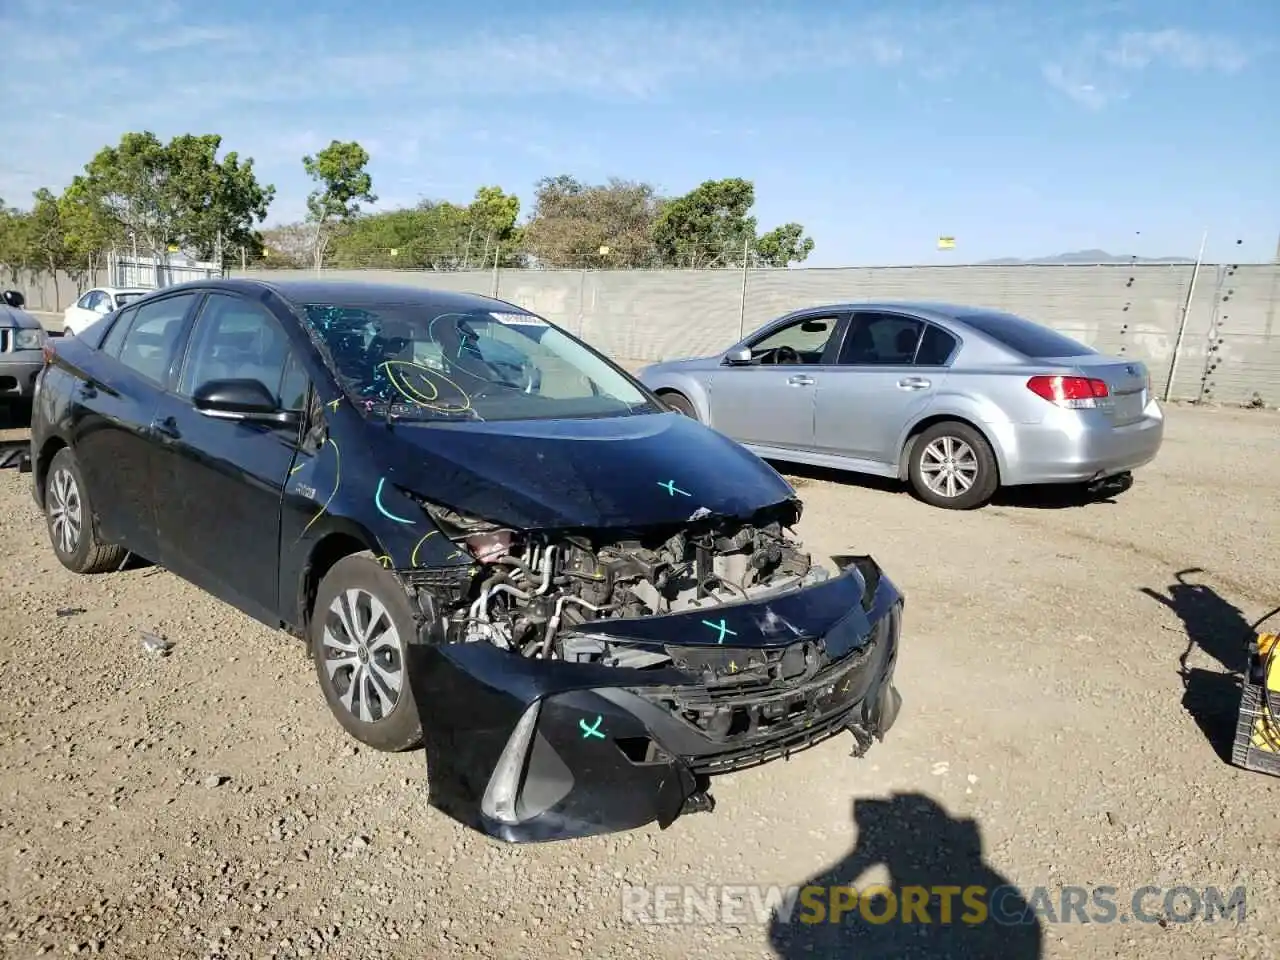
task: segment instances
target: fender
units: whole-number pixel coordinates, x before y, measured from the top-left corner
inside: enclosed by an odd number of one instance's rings
[[[657,395],[667,391],[675,391],[685,396],[693,406],[700,421],[709,426],[714,426],[711,419],[710,394],[715,378],[714,374],[706,378],[706,383],[680,372],[658,373],[651,377],[646,377],[643,369],[640,374],[646,386]]]
[[[907,466],[915,438],[930,424],[950,419],[967,422],[984,436],[992,448],[1001,476],[1006,476],[1010,455],[1016,453],[1016,438],[1015,425],[996,404],[986,401],[978,401],[967,395],[948,391],[944,388],[929,405],[903,429],[898,442],[898,479],[907,479]]]

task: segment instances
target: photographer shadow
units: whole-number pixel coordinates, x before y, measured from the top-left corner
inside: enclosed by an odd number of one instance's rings
[[[1043,927],[1024,897],[1009,881],[983,860],[980,828],[974,820],[952,818],[937,802],[920,793],[907,793],[884,799],[856,800],[852,808],[858,835],[854,849],[838,864],[804,884],[822,888],[820,899],[828,912],[820,917],[806,909],[803,895],[789,919],[775,914],[769,928],[770,942],[778,958],[800,958],[970,958],[1000,960],[1036,960],[1043,955]],[[836,899],[832,888],[853,886],[868,869],[881,865],[890,872],[889,893],[875,893],[833,923],[828,911]],[[917,896],[928,917],[904,916],[904,903]],[[944,910],[941,891],[951,887],[949,916]]]
[[[1142,593],[1170,609],[1182,622],[1187,641],[1178,662],[1183,688],[1182,703],[1222,761],[1230,764],[1241,694],[1241,680],[1248,668],[1248,650],[1256,625],[1248,622],[1239,607],[1222,597],[1212,586],[1190,580],[1191,575],[1205,573],[1199,568],[1189,568],[1174,573],[1174,581],[1163,594],[1151,588],[1141,588]],[[1189,659],[1197,648],[1222,667],[1221,671],[1189,666]]]

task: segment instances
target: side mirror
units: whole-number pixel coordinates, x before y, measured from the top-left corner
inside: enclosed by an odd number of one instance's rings
[[[3,300],[8,306],[21,309],[25,306],[25,298],[23,294],[16,290],[6,290],[2,295]]]
[[[300,422],[300,412],[281,409],[272,393],[257,379],[226,379],[206,381],[193,393],[193,403],[198,411],[208,416],[225,419],[275,423],[288,425]]]
[[[752,351],[747,347],[741,347],[730,350],[726,353],[724,359],[725,363],[732,365],[742,365],[751,363],[753,359]]]

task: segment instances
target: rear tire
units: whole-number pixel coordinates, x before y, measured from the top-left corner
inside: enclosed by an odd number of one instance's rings
[[[407,595],[394,574],[384,568],[367,551],[342,558],[326,573],[319,584],[309,627],[310,646],[322,692],[332,713],[349,735],[370,748],[385,752],[400,752],[422,746],[422,729],[406,665],[407,646],[414,641],[417,624]]]
[[[94,528],[92,503],[76,458],[69,447],[64,447],[54,456],[45,479],[44,500],[46,520],[55,554],[64,567],[78,574],[87,575],[113,571],[120,567],[127,554],[125,548],[100,541]]]
[[[999,487],[998,464],[989,443],[976,429],[957,420],[935,424],[918,436],[912,448],[909,465],[909,479],[917,496],[930,505],[946,509],[967,510],[982,507],[990,501]]]
[[[675,392],[663,392],[658,395],[666,404],[685,416],[697,420],[699,419],[697,412],[691,402],[682,394]]]

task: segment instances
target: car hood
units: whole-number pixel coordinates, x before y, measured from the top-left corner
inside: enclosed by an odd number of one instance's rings
[[[0,328],[34,329],[41,327],[40,320],[23,310],[12,307],[6,304],[0,303]]]
[[[741,517],[796,496],[791,486],[771,467],[732,440],[681,414],[666,413],[609,418],[469,423],[456,425],[397,423],[388,436],[389,480],[409,492],[463,514],[523,529],[630,528],[686,522],[701,511],[716,515]]]

